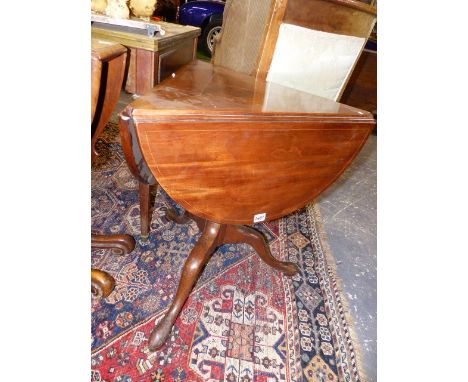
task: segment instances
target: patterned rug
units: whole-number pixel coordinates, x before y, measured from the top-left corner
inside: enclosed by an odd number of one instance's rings
[[[349,320],[334,273],[333,259],[329,254],[316,207],[312,205],[277,221],[255,225],[266,236],[274,257],[294,262],[301,268],[298,275],[288,278],[264,264],[249,245],[226,245],[219,248],[209,262],[184,307],[166,344],[157,352],[148,352],[147,340],[152,329],[165,312],[176,291],[183,263],[200,235],[195,223],[178,225],[165,219],[164,214],[169,204],[182,211],[161,189],[156,194],[149,242],[140,241],[138,185],[127,168],[119,141],[117,125],[110,123],[97,144],[101,156],[92,170],[92,231],[98,233],[131,233],[137,241],[136,249],[127,256],[117,256],[105,250],[92,250],[92,267],[108,271],[116,280],[116,288],[108,298],[92,301],[92,381],[122,382],[157,381],[234,381],[238,382],[303,381],[363,381],[357,367],[357,351],[353,346]]]

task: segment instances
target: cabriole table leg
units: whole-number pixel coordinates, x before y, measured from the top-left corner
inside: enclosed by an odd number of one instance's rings
[[[288,276],[292,276],[299,272],[298,268],[294,263],[281,261],[275,258],[271,253],[269,246],[264,237],[260,232],[251,227],[240,225],[227,225],[225,235],[223,241],[225,243],[246,243],[253,247],[256,252],[259,256],[266,264]]]
[[[222,225],[217,223],[207,222],[203,231],[202,235],[191,252],[184,265],[176,295],[168,311],[162,319],[153,330],[149,338],[148,344],[149,350],[154,351],[163,345],[169,335],[176,320],[193,287],[198,279],[204,267],[218,245],[218,240]]]

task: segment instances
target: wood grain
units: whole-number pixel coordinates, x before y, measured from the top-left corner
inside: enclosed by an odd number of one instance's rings
[[[107,28],[92,26],[91,31],[93,37],[115,42],[126,46],[139,49],[150,50],[154,52],[174,47],[178,45],[183,40],[197,38],[200,34],[200,28],[191,26],[186,26],[159,21],[160,22],[154,22],[162,27],[161,28],[165,31],[164,37],[158,34],[154,37],[150,37],[143,33],[136,33],[135,31],[127,30],[120,30],[116,28],[106,27]]]
[[[326,32],[367,38],[375,22],[376,16],[375,8],[362,2],[346,0],[310,0],[306,1],[300,0],[289,0],[283,22],[321,31]]]
[[[127,49],[121,45],[116,43],[97,39],[92,39],[91,44],[91,162],[95,160],[98,154],[95,148],[95,144],[101,133],[107,123],[119,97],[123,79],[125,67]],[[111,249],[115,254],[125,254],[131,252],[135,246],[135,240],[129,235],[113,235],[111,236],[92,234],[91,239],[91,248]],[[92,293],[97,297],[107,297],[112,291],[115,285],[115,281],[108,273],[92,268],[91,277]]]
[[[347,86],[343,93],[340,101],[351,106],[366,110],[375,113],[377,109],[377,53],[375,52],[364,50],[351,76]]]
[[[104,28],[92,26],[92,37],[103,39],[124,45],[129,49],[129,58],[128,62],[125,89],[129,93],[141,95],[146,93],[161,81],[159,80],[175,71],[182,66],[193,60],[195,54],[196,40],[200,32],[199,28],[163,22],[155,22],[163,28],[165,32],[164,36],[158,35],[152,37],[130,30],[120,30],[109,27]]]
[[[108,297],[113,290],[115,286],[115,279],[111,275],[106,272],[96,269],[91,269],[91,290],[93,298],[104,298]]]
[[[315,198],[345,170],[364,144],[375,123],[370,113],[310,94],[265,81],[264,76],[270,64],[277,37],[277,31],[292,1],[276,0],[267,32],[257,76],[246,75],[198,61],[192,62],[127,107],[120,117],[122,144],[130,169],[140,182],[148,184],[158,183],[174,201],[185,207],[186,215],[181,217],[168,209],[168,218],[179,223],[186,223],[186,217],[193,217],[202,234],[184,265],[176,294],[166,314],[153,330],[148,341],[148,348],[153,351],[163,345],[192,289],[216,247],[225,243],[247,243],[255,249],[263,261],[286,275],[294,275],[298,270],[294,264],[280,261],[273,257],[263,236],[253,229],[241,225],[271,220],[287,215]],[[350,9],[363,11],[354,1],[334,0],[326,3],[342,6],[353,3]],[[148,187],[144,185],[139,189],[146,204]]]
[[[127,49],[119,44],[100,40],[92,39],[91,64],[91,82],[92,122],[91,127],[92,131],[91,154],[92,162],[98,154],[95,149],[95,143],[106,125],[117,102],[120,94],[124,73]]]
[[[266,213],[266,220],[276,219],[301,207],[316,197],[344,171],[364,143],[374,124],[371,114],[320,97],[276,85],[272,90],[265,81],[257,81],[252,77],[213,67],[206,63],[196,62],[184,68],[176,78],[167,80],[146,96],[135,101],[126,111],[132,117],[138,142],[145,161],[158,182],[172,198],[193,214],[221,224],[251,224],[256,214]],[[268,98],[281,98],[281,104],[269,104]],[[205,101],[211,99],[208,111]],[[190,80],[198,77],[199,82]]]
[[[256,76],[260,79],[265,79],[268,73],[271,63],[279,33],[279,29],[284,17],[288,3],[288,0],[275,0],[274,4],[272,8],[270,18],[262,45],[262,52],[259,58]]]

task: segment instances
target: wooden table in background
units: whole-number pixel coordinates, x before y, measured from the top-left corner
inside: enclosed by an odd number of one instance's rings
[[[153,37],[109,25],[92,25],[92,37],[115,42],[129,48],[129,58],[127,62],[127,70],[125,90],[130,93],[141,95],[148,91],[179,68],[194,59],[196,52],[197,37],[201,34],[198,27],[186,26],[164,22],[157,22],[165,32],[164,36],[157,34]]]

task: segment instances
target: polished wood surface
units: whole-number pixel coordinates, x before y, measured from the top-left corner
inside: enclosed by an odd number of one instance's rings
[[[111,41],[95,38],[91,38],[91,55],[92,59],[96,59],[102,61],[108,61],[114,58],[119,56],[124,53],[126,53],[126,49],[120,44]]]
[[[167,312],[151,333],[148,343],[150,351],[161,347],[169,335],[173,325],[205,265],[218,246],[228,243],[246,243],[252,246],[263,261],[275,269],[290,276],[298,271],[294,264],[280,261],[272,256],[266,241],[261,233],[243,224],[272,220],[287,215],[314,199],[345,170],[363,145],[375,123],[370,113],[310,94],[265,81],[263,76],[268,70],[278,35],[276,30],[288,13],[291,21],[290,3],[285,0],[275,0],[271,15],[272,22],[266,32],[256,77],[247,75],[199,61],[191,63],[131,104],[121,113],[119,121],[123,149],[131,172],[141,183],[140,192],[146,203],[149,184],[159,184],[175,202],[184,207],[186,215],[178,217],[172,209],[165,216],[182,225],[189,218],[194,219],[202,234],[185,262],[177,292]],[[142,219],[142,231],[149,231],[149,219]],[[337,0],[328,2],[333,5],[355,2]],[[363,11],[359,6],[352,4],[352,11]]]
[[[369,113],[316,96],[259,80],[198,61],[185,67],[172,79],[167,80],[146,96],[138,99],[127,108],[126,113],[131,119],[144,161],[158,182],[170,196],[193,214],[217,223],[252,224],[255,215],[266,214],[266,220],[276,219],[296,210],[315,198],[343,172],[362,146],[374,125],[374,119]]]
[[[175,78],[169,78],[143,97],[139,97],[127,107],[135,121],[143,121],[148,118],[172,116],[175,121],[179,119],[184,115],[195,115],[200,118],[204,117],[220,116],[229,117],[242,116],[260,118],[276,116],[280,117],[291,116],[316,118],[320,113],[325,116],[350,117],[362,118],[369,115],[364,111],[311,94],[254,78],[254,77],[215,66],[203,61],[198,60],[187,65],[173,76]]]
[[[218,246],[229,243],[246,243],[252,246],[264,262],[287,275],[293,275],[298,271],[294,264],[280,261],[272,256],[267,243],[261,233],[243,224],[272,220],[286,215],[311,201],[341,174],[361,148],[374,125],[372,114],[333,101],[271,83],[202,62],[197,61],[181,69],[175,77],[165,81],[149,93],[130,104],[121,115],[119,121],[124,152],[132,172],[141,183],[140,191],[146,204],[148,184],[157,182],[175,201],[184,207],[188,216],[194,219],[202,234],[185,263],[177,291],[168,311],[151,333],[148,343],[149,350],[156,350],[165,343],[182,308],[204,267]],[[172,209],[165,215],[178,223],[186,223],[186,218],[177,216]],[[148,219],[142,219],[142,229],[146,233],[149,228]]]
[[[342,102],[348,105],[369,111],[376,115],[377,113],[377,52],[369,51],[364,50],[351,76],[340,100]]]
[[[288,0],[288,5],[283,22],[288,23],[326,32],[367,38],[371,31],[375,22],[376,11],[373,7],[361,2],[346,0],[310,0],[306,1],[300,0]]]
[[[92,39],[91,44],[91,88],[92,92],[91,97],[92,140],[91,145],[91,160],[93,161],[98,154],[95,148],[96,141],[102,132],[106,125],[118,100],[120,94],[124,73],[126,58],[126,48],[118,44],[102,40]]]
[[[115,286],[115,279],[106,272],[92,268],[91,273],[91,291],[94,298],[104,298],[108,297],[113,290]]]
[[[130,54],[129,62],[125,84],[125,89],[128,93],[137,94],[144,94],[158,83],[158,69],[159,53],[148,50],[133,48],[129,48]]]
[[[102,62],[98,59],[93,59],[93,56],[91,59],[91,79],[92,77],[91,86],[91,123],[92,123],[95,113],[99,96],[100,82],[96,78],[101,78],[102,66]],[[92,152],[94,151],[92,147]]]
[[[149,236],[151,219],[151,214],[150,207],[151,209],[150,194],[150,185],[146,183],[139,182],[139,187],[140,209],[140,221],[141,239],[146,242]]]
[[[288,0],[274,0],[274,5],[272,9],[270,17],[265,33],[260,55],[258,59],[257,68],[255,74],[259,79],[265,79],[268,73],[271,63],[279,33],[279,29],[285,14],[288,2]]]
[[[114,42],[129,47],[140,49],[149,50],[155,52],[170,48],[176,47],[181,41],[185,41],[188,37],[190,39],[197,38],[200,34],[200,28],[191,26],[187,26],[160,21],[153,23],[160,26],[165,31],[164,36],[158,33],[153,38],[143,33],[139,33],[128,29],[108,27],[98,26],[92,26],[91,31],[93,38],[101,39]]]
[[[125,83],[125,90],[130,93],[141,95],[147,92],[162,80],[170,75],[179,68],[194,59],[197,38],[200,33],[200,29],[196,27],[179,25],[165,22],[153,22],[164,29],[165,35],[157,34],[153,37],[130,30],[124,30],[114,27],[92,26],[92,37],[102,39],[121,44],[128,48],[129,54],[127,65]]]
[[[145,94],[161,81],[168,77],[179,68],[193,60],[195,52],[196,43],[196,39],[188,39],[180,42],[179,45],[156,52],[149,50],[134,48],[129,48],[130,52],[130,56],[125,86],[125,90],[130,93],[137,94]]]
[[[106,249],[110,249],[114,254],[119,255],[124,255],[132,252],[136,244],[134,238],[131,236],[126,234],[118,235],[120,234],[110,235],[101,235],[93,234],[92,237],[91,245],[93,248]]]
[[[99,97],[99,92],[101,88],[101,84],[102,72],[104,63],[117,59],[118,62],[121,57],[126,54],[126,49],[122,46],[118,44],[103,40],[93,39],[91,41],[91,123],[93,121],[97,106]],[[123,59],[125,62],[125,55]]]
[[[98,154],[95,148],[95,144],[99,136],[106,125],[117,102],[120,94],[125,67],[126,54],[127,49],[121,45],[108,41],[96,39],[92,39],[91,44],[91,158],[93,163]],[[109,236],[92,234],[91,243],[91,248],[111,249],[113,253],[122,255],[132,252],[135,246],[135,240],[129,235],[113,235]],[[92,268],[91,273],[92,294],[96,297],[107,297],[112,291],[115,285],[115,280],[108,273]]]

